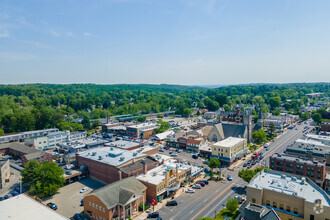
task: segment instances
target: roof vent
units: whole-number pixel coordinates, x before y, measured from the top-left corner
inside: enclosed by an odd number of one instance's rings
[[[297,177],[292,176],[291,180],[294,181],[298,180],[295,178]]]
[[[110,147],[110,150],[113,151],[115,149],[112,147]]]
[[[143,158],[141,161],[142,164],[145,164],[146,162],[145,158],[144,160]]]
[[[137,153],[133,153],[133,156],[137,156]]]
[[[120,160],[118,161],[122,161],[126,158],[124,157],[120,157]]]
[[[102,160],[103,159],[102,156],[99,156],[99,160]]]
[[[305,183],[306,179],[307,178],[303,177],[301,179],[301,183]]]
[[[282,174],[281,173],[281,178],[284,179],[286,178],[286,175]]]
[[[92,156],[95,156],[96,154],[96,152],[92,152]]]

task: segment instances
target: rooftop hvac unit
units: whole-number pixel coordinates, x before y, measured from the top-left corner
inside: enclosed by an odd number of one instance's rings
[[[133,156],[137,156],[137,153],[133,153]]]
[[[99,160],[102,160],[103,159],[102,156],[99,156]]]
[[[96,152],[92,152],[92,156],[95,156],[96,154]]]
[[[120,161],[123,161],[125,158],[126,157],[120,157]]]

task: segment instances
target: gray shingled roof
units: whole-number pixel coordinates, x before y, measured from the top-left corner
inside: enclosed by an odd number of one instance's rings
[[[264,215],[259,219],[263,220],[281,220],[281,219],[274,210],[275,209],[272,209],[270,210]]]
[[[129,177],[113,183],[99,189],[90,194],[95,196],[99,198],[106,206],[109,209],[119,204],[124,205],[131,199],[133,195],[142,195],[147,188],[147,187],[134,177]]]
[[[244,135],[246,127],[245,125],[231,124],[222,123],[223,130],[225,138],[232,137],[239,137],[244,138]]]
[[[43,154],[42,150],[41,152],[38,152],[27,154],[25,156],[26,159],[29,160],[37,159],[39,157]]]
[[[120,170],[125,173],[129,174],[134,172],[135,171],[143,169],[143,165],[142,160],[140,160],[136,162],[131,164],[126,165],[122,167],[120,167]],[[148,165],[156,163],[158,163],[158,162],[154,160],[147,157],[147,158],[144,159],[146,164]]]
[[[5,143],[7,144],[2,144],[0,145],[0,149],[5,149],[7,148],[15,150],[23,153],[24,154],[28,154],[32,153],[41,152],[41,151],[31,147],[29,147],[25,145],[17,143]]]

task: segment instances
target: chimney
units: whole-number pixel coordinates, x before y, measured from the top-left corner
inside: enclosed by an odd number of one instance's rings
[[[144,162],[143,167],[144,174],[147,174],[148,169],[147,168],[147,164],[145,163]]]
[[[118,171],[119,180],[123,179],[122,178],[122,174],[121,171]]]
[[[164,159],[162,159],[162,163],[160,164],[164,164],[165,160],[164,162]]]
[[[240,114],[240,110],[241,109],[237,108],[236,113],[238,116]]]
[[[176,181],[179,181],[178,168],[178,166],[176,166]]]

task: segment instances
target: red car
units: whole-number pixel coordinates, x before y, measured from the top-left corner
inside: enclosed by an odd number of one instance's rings
[[[171,148],[169,147],[164,148],[167,150],[168,150]]]
[[[205,185],[205,183],[203,182],[197,182],[197,184],[200,184],[203,188]]]

